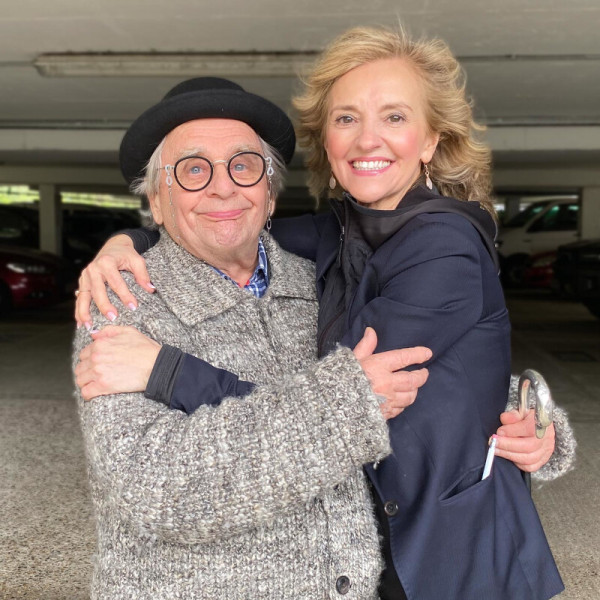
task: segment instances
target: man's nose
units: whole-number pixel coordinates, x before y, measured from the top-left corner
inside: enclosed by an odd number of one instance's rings
[[[211,180],[206,189],[208,194],[226,198],[234,194],[236,186],[229,174],[227,163],[219,161],[218,163],[213,164],[213,172]]]

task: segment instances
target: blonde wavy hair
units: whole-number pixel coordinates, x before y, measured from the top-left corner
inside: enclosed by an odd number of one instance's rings
[[[357,27],[347,31],[331,42],[309,72],[302,78],[305,88],[302,94],[292,100],[298,115],[297,134],[300,145],[307,150],[307,166],[310,172],[309,185],[311,193],[318,199],[327,189],[331,172],[324,146],[324,140],[330,88],[342,75],[361,65],[386,58],[403,58],[411,64],[420,79],[425,99],[425,115],[431,132],[439,133],[439,142],[429,166],[431,177],[441,194],[463,200],[478,201],[494,216],[495,212],[491,198],[491,152],[488,146],[477,139],[475,134],[486,129],[473,120],[471,105],[465,94],[465,74],[446,44],[441,40],[412,40],[401,26],[396,30],[379,27]],[[332,195],[339,195],[340,189],[335,189]]]

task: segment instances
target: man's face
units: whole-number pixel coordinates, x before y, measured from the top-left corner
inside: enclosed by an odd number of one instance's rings
[[[241,187],[235,184],[227,172],[227,164],[219,163],[214,166],[213,176],[208,186],[198,192],[190,192],[182,189],[173,176],[170,200],[165,169],[161,170],[158,195],[149,199],[155,222],[164,225],[171,237],[192,254],[214,266],[223,267],[224,263],[233,263],[256,257],[259,234],[268,216],[267,183],[265,176],[253,187]],[[225,119],[200,119],[182,124],[167,135],[161,158],[161,166],[174,165],[181,158],[192,155],[202,156],[212,161],[227,161],[236,153],[247,150],[264,155],[257,135],[252,128],[243,122]]]

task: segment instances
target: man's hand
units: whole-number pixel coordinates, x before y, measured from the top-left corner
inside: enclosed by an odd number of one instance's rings
[[[377,344],[377,336],[375,330],[369,327],[365,330],[365,334],[353,350],[371,384],[372,391],[385,399],[380,406],[383,416],[387,419],[394,418],[415,401],[418,390],[427,380],[429,372],[426,368],[414,371],[402,371],[406,366],[423,363],[431,358],[432,354],[430,349],[423,347],[408,348],[373,354]]]
[[[137,307],[137,300],[129,290],[119,271],[124,270],[133,273],[138,284],[151,293],[155,290],[151,283],[144,259],[134,250],[132,240],[126,235],[122,234],[109,239],[100,250],[94,259],[82,272],[79,279],[79,293],[77,297],[75,311],[75,319],[79,328],[83,323],[88,329],[92,328],[90,312],[90,305],[93,298],[101,313],[113,322],[118,314],[117,309],[110,302],[106,293],[105,282],[115,292],[125,306],[134,311]]]
[[[133,392],[140,392],[145,390],[153,367],[161,348],[160,344],[144,335],[132,326],[107,326],[103,330],[92,334],[94,341],[83,349],[79,355],[80,360],[75,369],[76,382],[85,401],[100,395]]]
[[[548,427],[543,438],[538,439],[535,434],[535,425],[534,412],[531,408],[523,420],[516,410],[500,414],[502,425],[497,431],[498,436],[495,455],[512,461],[522,470],[528,472],[535,472],[549,460],[554,451],[555,443],[555,431],[553,423]]]

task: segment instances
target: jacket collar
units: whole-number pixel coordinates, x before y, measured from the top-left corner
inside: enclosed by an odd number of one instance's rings
[[[460,214],[474,226],[480,235],[496,266],[499,265],[494,242],[497,232],[497,226],[491,215],[476,201],[463,201],[440,195],[436,187],[430,190],[420,181],[407,193],[397,207],[391,210],[378,210],[359,205],[350,194],[345,193],[342,200],[332,200],[332,207],[346,235],[356,236],[367,242],[374,251],[398,231],[401,227],[417,215],[425,213],[449,213]]]
[[[223,278],[207,263],[195,257],[173,241],[165,229],[161,228],[160,241],[146,253],[150,268],[152,281],[161,297],[169,309],[185,324],[192,326],[223,313],[238,305],[245,303],[260,302],[269,298],[288,297],[315,300],[315,285],[314,272],[306,267],[306,261],[283,252],[270,235],[263,231],[261,236],[268,258],[270,273],[270,282],[266,295],[261,299],[257,299],[249,292],[238,287],[233,283]]]

